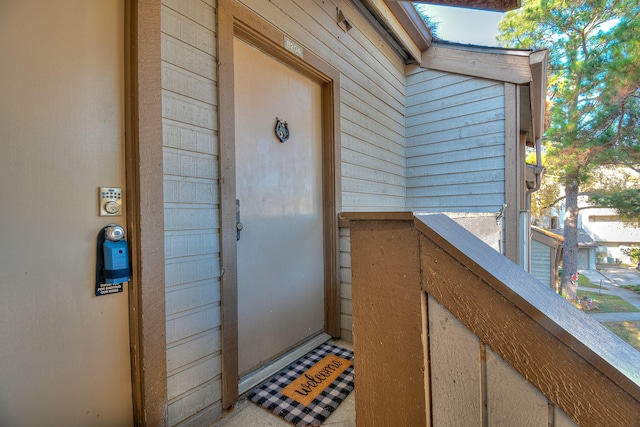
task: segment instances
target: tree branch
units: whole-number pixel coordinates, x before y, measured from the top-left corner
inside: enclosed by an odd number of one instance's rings
[[[565,197],[567,196],[561,196],[555,200],[550,204],[542,207],[542,209],[548,209],[553,207],[559,202],[567,198]]]
[[[588,209],[612,209],[611,207],[607,206],[597,206],[593,205],[595,206],[588,206],[578,207],[579,212],[580,211]]]

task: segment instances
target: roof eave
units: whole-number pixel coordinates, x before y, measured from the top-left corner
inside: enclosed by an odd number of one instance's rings
[[[435,5],[449,6],[483,10],[505,12],[519,8],[522,4],[521,0],[413,0],[417,3],[427,3]],[[404,1],[402,0],[386,0],[389,1]]]
[[[529,84],[532,80],[530,62],[531,50],[510,49],[434,41],[429,49],[422,54],[422,67],[437,70],[467,75],[475,77],[518,84]]]
[[[432,33],[416,10],[411,1],[401,0],[360,0],[384,27],[391,37],[400,44],[410,57],[410,61],[420,64],[424,53],[431,45],[433,38]],[[428,3],[458,7],[505,12],[521,7],[521,0],[436,0]]]
[[[427,50],[431,44],[433,39],[433,36],[430,29],[426,25],[426,24],[417,11],[410,2],[388,1],[385,2],[390,10],[396,17],[407,33],[421,52]],[[422,58],[414,58],[419,62]]]

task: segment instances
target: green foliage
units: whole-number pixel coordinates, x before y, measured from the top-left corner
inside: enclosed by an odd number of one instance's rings
[[[621,252],[626,255],[630,257],[633,262],[637,264],[640,263],[640,248],[636,247],[632,247],[630,248],[625,248],[621,249]]]
[[[601,289],[607,289],[607,287],[602,287],[601,284],[596,284],[592,282],[584,275],[580,275],[578,279],[578,286],[584,288],[595,288],[600,290]]]
[[[610,322],[602,323],[605,327],[635,348],[636,350],[640,351],[640,321],[624,321],[620,322]]]
[[[621,288],[624,288],[636,293],[640,294],[640,285],[620,285]]]
[[[596,292],[584,291],[580,290],[578,293],[578,298],[589,297],[599,308],[599,312],[605,313],[624,312],[636,312],[640,311],[634,306],[625,300],[615,295],[603,294]]]
[[[418,3],[412,3],[427,27],[431,32],[431,33],[434,38],[438,38],[438,29],[440,22],[434,18],[429,15],[424,4]]]
[[[505,45],[520,48],[549,49],[548,97],[550,126],[546,136],[549,171],[568,182],[587,183],[594,169],[604,164],[627,164],[637,166],[640,159],[639,135],[640,104],[640,48],[637,41],[640,37],[640,7],[637,1],[595,0],[530,0],[525,2],[522,8],[508,13],[499,26],[501,33],[498,39]]]
[[[597,194],[590,196],[590,201],[597,206],[606,206],[615,209],[623,221],[631,222],[636,224],[640,223],[640,189],[636,188],[631,188],[609,193],[611,194]]]
[[[562,287],[570,298],[575,297],[575,285],[570,283],[570,275],[577,267],[577,217],[580,189],[594,179],[594,173],[606,165],[625,165],[636,170],[640,169],[639,123],[640,119],[640,3],[636,0],[525,0],[521,8],[507,13],[499,25],[501,33],[498,38],[502,45],[509,47],[549,51],[547,104],[549,125],[545,140],[548,172],[556,177],[565,188],[565,244],[562,261],[566,271],[562,278]]]

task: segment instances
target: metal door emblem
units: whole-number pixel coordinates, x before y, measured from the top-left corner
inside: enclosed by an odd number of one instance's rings
[[[282,143],[286,142],[289,138],[290,137],[290,133],[287,122],[283,121],[276,117],[275,133],[277,137],[280,141]]]
[[[240,233],[244,227],[242,221],[241,223],[240,210],[240,200],[236,198],[236,230],[237,234],[236,237],[238,242],[240,239]]]

